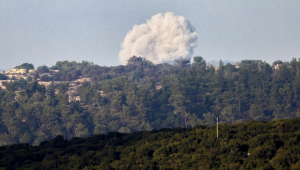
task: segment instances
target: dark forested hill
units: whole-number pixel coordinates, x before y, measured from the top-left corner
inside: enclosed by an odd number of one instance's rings
[[[208,127],[199,125],[192,128],[179,128],[137,132],[129,134],[124,134],[116,132],[111,132],[106,135],[96,135],[85,139],[76,137],[71,140],[65,140],[62,136],[58,136],[51,140],[42,142],[39,146],[31,146],[27,144],[17,144],[0,147],[0,167],[5,167],[8,169],[28,169],[32,170],[45,169],[224,169],[228,170],[247,169],[300,169],[300,118],[296,119],[292,119],[264,122],[249,121],[245,123],[228,125],[224,124],[219,125],[219,138],[216,137],[216,126]]]
[[[0,145],[4,145],[16,143],[24,143],[39,145],[41,141],[49,140],[60,134],[67,139],[75,137],[86,137],[98,134],[105,134],[112,131],[127,133],[139,131],[148,131],[154,129],[184,127],[193,127],[197,125],[214,125],[218,116],[221,123],[232,123],[245,122],[250,120],[267,121],[285,118],[294,118],[300,116],[300,60],[293,59],[289,62],[276,61],[271,65],[260,60],[244,60],[234,65],[229,63],[225,65],[220,61],[219,66],[215,67],[206,63],[202,57],[194,57],[192,63],[187,59],[177,60],[172,64],[155,64],[140,57],[131,57],[127,64],[113,67],[99,66],[87,61],[79,62],[60,61],[50,68],[46,66],[39,66],[35,71],[33,65],[26,63],[15,68],[23,69],[22,72],[14,71],[2,74],[2,90],[0,87]]]

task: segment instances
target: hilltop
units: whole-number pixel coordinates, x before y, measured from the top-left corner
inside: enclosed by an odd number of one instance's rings
[[[276,61],[271,65],[260,60],[243,60],[234,65],[220,61],[218,66],[213,66],[205,62],[202,57],[194,57],[192,63],[187,59],[176,60],[173,64],[155,64],[140,57],[131,57],[126,65],[110,67],[96,65],[91,62],[60,61],[51,67],[41,66],[34,69],[33,65],[25,63],[5,73],[0,75],[2,88],[0,90],[0,120],[0,145],[6,145],[16,143],[24,143],[39,145],[41,141],[53,139],[56,135],[61,135],[68,139],[75,137],[86,137],[98,134],[105,134],[112,131],[127,133],[156,129],[182,127],[193,127],[197,125],[206,125],[211,126],[215,124],[218,116],[221,123],[233,123],[246,122],[250,120],[267,121],[285,118],[294,118],[300,116],[299,108],[300,104],[300,71],[300,62],[294,59],[290,62]]]

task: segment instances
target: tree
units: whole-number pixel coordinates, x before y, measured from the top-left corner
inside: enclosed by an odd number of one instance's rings
[[[21,78],[18,80],[18,84],[21,89],[26,89],[27,85],[27,81],[23,78]]]
[[[89,134],[88,128],[84,126],[85,125],[81,123],[77,123],[76,125],[75,123],[74,130],[75,134],[73,135],[76,137],[87,137]]]
[[[86,82],[83,82],[81,86],[77,90],[80,96],[80,100],[84,103],[85,106],[94,102],[94,98],[95,92],[96,91],[94,87],[92,87],[92,86],[89,82],[85,81]]]
[[[31,82],[33,78],[30,76],[28,76],[27,79],[28,82]]]
[[[185,102],[187,101],[183,95],[179,94],[175,94],[175,95],[170,96],[169,100],[168,100],[170,104],[174,107],[174,114],[178,114],[182,116],[180,117],[183,117],[184,121],[184,126],[187,127],[187,117],[190,115],[187,111],[186,113],[186,109]]]
[[[175,66],[180,67],[178,68],[183,68],[189,66],[190,62],[190,58],[185,58],[187,59],[181,59],[175,60]]]
[[[206,66],[206,63],[204,59],[200,56],[196,56],[192,59],[194,59],[194,61],[193,65],[198,66]]]
[[[47,140],[48,138],[48,136],[41,130],[39,130],[35,139],[34,140],[33,145],[36,145],[34,146],[40,145],[41,142]]]
[[[130,128],[126,127],[121,127],[119,130],[120,133],[131,133],[131,132]]]
[[[51,77],[48,75],[43,75],[41,76],[40,77],[40,81],[48,82],[51,81]]]
[[[28,132],[24,134],[20,139],[20,143],[31,143],[31,136]]]
[[[64,94],[68,91],[69,85],[68,83],[61,83],[57,85],[57,89],[59,93]]]
[[[26,70],[34,69],[34,66],[32,64],[26,63],[24,63],[18,66],[15,66],[14,69],[28,69]]]
[[[233,111],[233,107],[231,105],[227,105],[221,112],[221,115],[222,119],[229,123],[232,123],[234,120],[235,113],[234,115]]]
[[[47,66],[43,65],[44,66],[40,66],[37,68],[37,72],[41,74],[48,73],[49,72],[49,68]]]
[[[113,67],[112,71],[118,74],[120,74],[124,72],[124,66],[122,65],[117,66]]]
[[[215,119],[215,115],[211,114],[213,113],[207,112],[209,113],[203,114],[204,121],[203,119],[203,121],[205,125],[210,126],[214,125],[216,121]]]
[[[146,60],[144,58],[140,57],[132,56],[134,57],[129,58],[127,62],[127,65],[136,64],[142,62],[144,61],[142,60]]]
[[[5,74],[1,74],[0,72],[0,80],[7,80],[7,76]]]
[[[10,81],[10,82],[6,84],[6,89],[9,91],[13,91],[11,92],[16,91],[18,90],[18,85],[19,87],[18,81]]]

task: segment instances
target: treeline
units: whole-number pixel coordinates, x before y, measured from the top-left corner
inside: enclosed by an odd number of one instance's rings
[[[138,79],[145,77],[144,70],[147,76],[153,76],[154,67],[153,63],[144,59],[140,57],[135,57],[135,56],[128,60],[128,64],[125,66],[121,65],[113,67],[100,66],[96,65],[92,62],[85,61],[79,62],[71,61],[73,62],[65,61],[59,61],[53,66],[46,69],[57,70],[59,71],[51,75],[42,75],[42,77],[36,77],[36,79],[39,78],[43,81],[68,81],[75,80],[81,77],[90,77],[94,81],[101,81],[115,78],[121,76],[131,76],[131,80]],[[39,69],[40,67],[36,70],[40,73]],[[42,67],[45,69],[45,66]]]
[[[246,123],[226,125],[226,124],[219,125],[219,138],[216,137],[216,126],[208,127],[199,125],[192,128],[182,128],[166,129],[138,132],[128,134],[124,134],[116,132],[111,132],[106,135],[96,135],[85,139],[76,137],[71,140],[67,140],[62,136],[58,136],[51,140],[42,142],[39,146],[31,146],[27,144],[18,144],[0,147],[0,167],[10,169],[28,169],[32,170],[45,169],[223,169],[227,170],[254,169],[300,169],[300,118],[295,119],[264,122],[251,121]]]
[[[218,68],[207,64],[202,57],[194,57],[194,62],[190,63],[189,59],[176,60],[173,65],[167,63],[155,65],[151,62],[139,57],[132,57],[125,66],[103,67],[84,61],[80,63],[64,61],[58,62],[53,67],[39,66],[35,77],[31,80],[20,79],[6,84],[6,91],[0,89],[0,120],[0,146],[15,143],[26,143],[37,145],[44,140],[49,140],[60,134],[68,139],[75,137],[85,137],[100,133],[104,134],[113,131],[125,133],[155,129],[181,127],[192,127],[196,125],[212,125],[216,123],[216,116],[223,123],[234,123],[252,120],[263,120],[268,121],[276,119],[300,117],[300,60],[294,59],[290,62],[275,61],[272,65],[258,60],[243,60],[237,65],[228,64],[224,65],[221,60]],[[93,81],[81,83],[76,92],[72,94],[67,93],[70,87],[66,80],[88,77]],[[59,84],[53,82],[47,88],[36,81],[43,76],[47,76],[52,80],[65,81]],[[80,96],[80,101],[74,100],[76,96]]]
[[[24,63],[18,66],[15,66],[14,69],[26,69],[31,70],[29,69],[34,69],[34,68],[33,64],[28,63]]]

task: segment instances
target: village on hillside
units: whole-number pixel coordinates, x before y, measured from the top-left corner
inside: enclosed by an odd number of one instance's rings
[[[51,70],[50,68],[48,73],[39,74],[36,69],[10,69],[6,71],[3,71],[3,75],[4,75],[8,78],[5,80],[0,80],[0,86],[2,90],[6,90],[6,83],[16,81],[22,79],[26,80],[30,82],[35,77],[39,77],[35,79],[40,85],[44,85],[47,89],[51,83],[55,83],[53,84],[56,85],[62,83],[68,83],[69,87],[67,92],[66,92],[69,96],[69,102],[73,100],[78,101],[80,101],[80,97],[81,96],[77,95],[77,90],[81,83],[85,81],[91,81],[89,77],[81,78],[77,79],[73,81],[44,81],[40,79],[40,77],[47,76],[51,76],[56,73],[60,71],[58,70]],[[101,95],[104,92],[100,91]],[[18,91],[15,92],[18,93]]]
[[[55,69],[50,69],[46,66],[42,66],[38,67],[38,69],[33,69],[33,66],[32,64],[29,64],[32,67],[28,67],[28,65],[28,63],[25,63],[20,66],[17,66],[13,69],[4,70],[2,71],[2,75],[4,75],[5,79],[0,79],[0,86],[2,90],[6,90],[6,85],[7,83],[16,81],[22,79],[26,80],[29,82],[34,81],[32,80],[37,81],[40,85],[44,85],[47,89],[52,82],[55,85],[62,83],[67,83],[68,85],[68,91],[66,92],[69,96],[69,102],[72,101],[80,101],[80,97],[77,93],[77,90],[80,85],[85,81],[92,82],[92,81],[90,77],[83,76],[79,76],[78,78],[68,81],[50,81],[49,78],[60,71]],[[274,70],[278,70],[279,68],[283,63],[280,61],[275,61],[272,65],[272,69]],[[219,70],[219,66],[213,66],[210,64],[208,64],[207,67],[214,67],[215,71]],[[233,64],[236,69],[240,68],[240,64],[241,63],[237,62]],[[47,69],[47,71],[40,71],[39,69]],[[103,91],[99,91],[102,96],[104,96]],[[21,67],[25,65],[27,68],[25,69]],[[157,89],[161,88],[161,86],[157,85]],[[18,90],[15,92],[18,93]]]

